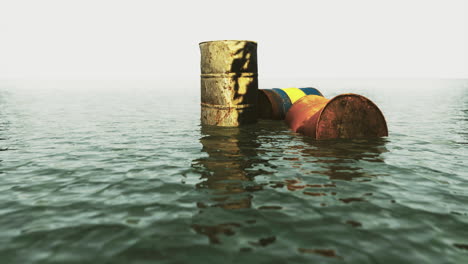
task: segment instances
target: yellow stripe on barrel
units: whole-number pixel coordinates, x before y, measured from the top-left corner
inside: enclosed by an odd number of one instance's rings
[[[297,88],[283,88],[282,90],[287,94],[290,99],[292,104],[293,104],[298,100],[306,95],[301,89]]]

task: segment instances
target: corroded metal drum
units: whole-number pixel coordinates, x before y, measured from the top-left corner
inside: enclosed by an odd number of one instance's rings
[[[286,88],[260,89],[258,97],[258,108],[259,118],[266,119],[270,119],[283,120],[289,110],[296,101],[303,97],[307,95],[312,95],[323,96],[320,91],[314,88],[308,87],[306,88]]]
[[[318,139],[353,138],[371,138],[388,136],[388,131],[385,119],[379,108],[371,101],[363,96],[355,94],[343,94],[335,97],[330,100],[314,95],[309,95],[298,100],[291,108],[286,116],[285,121],[293,131]]]
[[[308,95],[310,96],[305,96],[296,101],[294,105],[290,109],[290,110],[286,116],[285,119],[286,124],[294,131],[297,132],[303,125],[306,120],[307,120],[317,112],[323,108],[329,100],[321,96],[315,95]]]
[[[256,122],[257,116],[258,75],[257,60],[257,43],[252,41],[224,40],[220,41],[212,41],[200,43],[201,57],[201,118],[202,124],[221,126],[237,126]]]

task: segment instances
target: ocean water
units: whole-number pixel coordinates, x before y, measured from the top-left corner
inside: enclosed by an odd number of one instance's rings
[[[78,82],[71,85],[44,82],[21,85],[14,82],[0,83],[0,263],[330,263],[468,263],[468,80],[318,80],[303,83],[317,88],[328,98],[341,93],[354,92],[368,97],[378,105],[385,115],[389,129],[389,137],[372,140],[338,140],[318,141],[293,133],[280,121],[260,121],[256,124],[238,128],[201,127],[199,119],[200,109],[197,83],[162,93],[161,85],[141,85],[137,82],[125,85]],[[287,81],[266,83],[263,88],[291,86]]]

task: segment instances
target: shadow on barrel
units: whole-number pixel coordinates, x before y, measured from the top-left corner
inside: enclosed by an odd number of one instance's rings
[[[233,94],[233,102],[239,105],[248,105],[253,108],[253,114],[249,112],[239,112],[237,119],[238,124],[247,123],[244,120],[256,119],[257,105],[256,105],[258,93],[258,80],[256,75],[258,71],[257,62],[257,57],[256,53],[246,49],[239,49],[231,55],[236,59],[233,59],[230,71],[234,75],[232,76],[234,84],[232,88]],[[243,73],[247,73],[252,71],[254,78],[241,76]],[[252,115],[250,116],[243,116],[245,115]]]
[[[219,41],[209,41],[200,43],[201,59],[201,116],[202,124],[227,127],[236,127],[245,124],[255,123],[257,118],[257,111],[256,107],[258,90],[257,43],[252,41],[224,40]]]
[[[256,75],[258,71],[257,64],[257,54],[251,50],[247,49],[238,49],[232,56],[235,58],[232,62],[231,68],[231,72],[234,73],[233,77],[234,81],[234,85],[233,90],[234,94],[233,97],[233,101],[239,104],[250,104],[257,102],[258,79],[256,78],[249,79],[244,81],[242,78],[242,73],[247,72],[251,72]],[[242,85],[241,82],[245,82],[245,88],[241,89]],[[248,94],[247,91],[255,91]]]

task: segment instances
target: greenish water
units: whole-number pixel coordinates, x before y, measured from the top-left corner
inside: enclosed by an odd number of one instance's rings
[[[468,80],[377,81],[356,80],[347,82],[323,82],[316,86],[328,98],[340,93],[355,92],[368,97],[380,107],[388,121],[389,137],[376,140],[334,140],[317,142],[291,132],[282,122],[266,121],[240,128],[200,127],[198,89],[195,84],[188,95],[162,95],[158,87],[103,88],[90,86],[68,89],[59,87],[23,88],[9,82],[0,87],[0,263],[312,263],[319,262],[342,263],[468,263]]]

